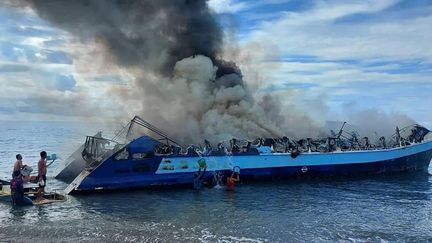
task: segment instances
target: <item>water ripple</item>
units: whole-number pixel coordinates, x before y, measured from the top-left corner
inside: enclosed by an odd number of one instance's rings
[[[408,174],[397,176],[389,176],[351,180],[316,180],[304,182],[280,182],[258,183],[237,186],[234,193],[227,192],[223,189],[205,189],[199,192],[188,190],[149,190],[76,196],[69,196],[67,202],[39,207],[13,208],[8,204],[0,203],[0,241],[91,242],[110,242],[114,241],[131,242],[404,242],[408,241],[427,242],[432,241],[432,181],[429,175]],[[39,151],[44,149],[56,153],[63,159],[82,142],[83,134],[90,134],[100,129],[68,123],[14,123],[0,122],[0,129],[3,135],[0,141],[0,174],[5,177],[10,176],[15,154],[22,153],[29,164],[36,165]],[[48,189],[62,189],[66,187],[64,183],[53,179],[52,175],[57,166],[55,163],[48,173]]]

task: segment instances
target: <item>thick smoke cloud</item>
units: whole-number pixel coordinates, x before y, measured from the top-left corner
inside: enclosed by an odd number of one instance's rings
[[[37,13],[41,17],[77,36],[83,41],[96,41],[105,46],[114,61],[124,67],[135,67],[156,70],[160,73],[169,76],[176,62],[184,58],[199,54],[207,56],[218,66],[218,76],[228,73],[239,72],[238,68],[233,63],[225,62],[216,58],[221,48],[223,35],[220,28],[208,9],[206,1],[200,0],[167,0],[163,1],[153,0],[140,1],[134,0],[79,0],[75,1],[63,0],[20,0],[22,4],[32,7]]]
[[[307,135],[300,132],[305,132],[316,136],[319,132],[307,116],[298,111],[290,110],[289,116],[284,116],[281,109],[279,100],[275,97],[267,95],[257,98],[243,83],[239,75],[229,74],[217,78],[216,68],[209,57],[199,55],[178,61],[174,67],[173,76],[168,78],[146,76],[146,85],[138,85],[143,79],[136,79],[132,90],[120,85],[113,93],[122,93],[122,97],[138,97],[135,101],[123,102],[125,110],[130,110],[131,114],[143,112],[143,117],[149,118],[153,122],[184,143],[191,141],[196,142],[206,138],[213,142],[232,138],[249,139],[259,137],[291,135]],[[132,104],[143,104],[140,107],[128,105]],[[159,87],[162,82],[163,87]]]
[[[323,135],[322,129],[316,123],[317,118],[312,119],[293,104],[289,104],[289,109],[283,108],[281,100],[274,94],[261,94],[247,85],[237,65],[230,61],[223,60],[221,54],[224,48],[223,32],[208,7],[205,0],[64,0],[21,0],[11,2],[15,5],[30,7],[42,18],[77,37],[83,43],[99,46],[108,69],[114,64],[127,73],[131,78],[129,86],[117,86],[111,89],[106,98],[120,106],[119,115],[128,116],[139,115],[167,132],[182,144],[201,141],[205,138],[213,142],[234,138],[253,139],[257,137],[279,137],[283,136],[302,137]]]
[[[106,62],[115,64],[133,75],[132,85],[128,87],[116,87],[111,90],[110,95],[128,116],[137,114],[161,127],[182,143],[199,142],[206,138],[214,142],[231,138],[252,139],[258,137],[292,135],[296,133],[293,124],[286,124],[277,99],[268,95],[260,98],[246,84],[238,67],[232,62],[220,59],[223,45],[223,33],[204,0],[168,0],[164,1],[114,0],[20,0],[20,4],[31,7],[40,17],[78,37],[84,43],[96,43],[103,47]],[[319,130],[311,126],[312,122],[301,117],[307,131],[316,134]]]

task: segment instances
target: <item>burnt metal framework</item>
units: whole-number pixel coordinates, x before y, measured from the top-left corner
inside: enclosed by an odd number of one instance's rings
[[[87,136],[83,151],[82,150],[82,155],[83,159],[89,163],[92,163],[106,157],[111,154],[117,151],[121,146],[118,142],[108,139],[103,138],[100,134],[95,136]],[[106,148],[108,147],[105,146],[112,143],[116,144],[115,145],[113,149]]]
[[[178,147],[178,143],[167,135],[165,132],[146,121],[140,117],[139,116],[135,116],[128,124],[127,126],[126,139],[131,139],[132,131],[134,125],[138,125],[146,130],[145,135],[147,135],[158,141],[162,142],[169,146],[170,145],[177,145]]]
[[[335,150],[339,147],[343,150],[350,150],[371,149],[393,147],[406,145],[405,141],[408,142],[417,142],[422,140],[429,130],[417,124],[400,129],[396,127],[396,134],[390,137],[389,147],[384,136],[380,137],[378,144],[370,143],[368,137],[361,138],[358,132],[346,122],[343,122],[337,134],[332,131],[332,136],[318,140],[313,140],[309,138],[297,141],[289,139],[285,137],[281,139],[261,139],[259,145],[254,146],[249,142],[242,148],[249,152],[252,148],[257,153],[256,148],[262,145],[266,146],[265,141],[269,140],[273,141],[268,146],[272,146],[276,149],[281,146],[283,147],[283,152],[288,152],[304,150],[309,151],[329,152]],[[163,131],[138,116],[134,116],[124,127],[117,132],[112,140],[102,138],[101,133],[94,136],[88,136],[86,140],[85,147],[82,153],[84,159],[88,162],[96,162],[118,151],[131,141],[137,137],[133,130],[136,125],[145,130],[139,130],[139,136],[146,135],[161,143],[157,148],[157,153],[163,154],[180,153],[181,147],[176,141],[171,138]],[[113,149],[107,149],[104,144],[111,144],[112,142],[116,144]],[[206,141],[205,151],[212,151],[210,143]],[[411,131],[411,135],[406,138],[400,135],[407,132]],[[240,152],[240,147],[231,144],[232,153],[236,153],[234,147],[237,147]],[[198,148],[189,146],[188,150],[196,151]],[[236,138],[229,142],[236,144]],[[217,147],[222,147],[222,142]],[[226,149],[218,149],[219,152]],[[119,141],[124,138],[124,142]]]
[[[87,136],[82,153],[83,159],[91,166],[99,162],[115,153],[123,148],[128,143],[135,138],[132,133],[134,125],[137,125],[146,130],[140,133],[140,136],[146,135],[157,141],[158,141],[165,145],[165,147],[169,148],[174,145],[175,146],[179,146],[177,142],[170,138],[166,133],[138,116],[134,116],[127,125],[118,131],[112,139],[103,138],[101,132],[100,132],[94,136]],[[106,144],[107,145],[111,145],[114,144],[114,148],[107,148]]]

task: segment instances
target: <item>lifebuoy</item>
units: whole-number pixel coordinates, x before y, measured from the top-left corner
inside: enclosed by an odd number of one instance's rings
[[[306,173],[308,170],[309,169],[305,166],[304,165],[301,169],[302,173]]]

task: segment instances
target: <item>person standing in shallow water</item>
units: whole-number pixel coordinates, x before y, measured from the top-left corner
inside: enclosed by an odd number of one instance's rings
[[[20,172],[21,171],[15,171],[13,174],[13,178],[10,182],[11,194],[12,202],[13,206],[20,206],[31,205],[33,204],[30,198],[26,197],[24,194],[24,189],[22,176]]]
[[[40,154],[40,159],[38,162],[38,173],[39,189],[38,189],[36,201],[39,201],[44,199],[43,197],[44,193],[44,189],[46,185],[46,180],[47,166],[46,162],[47,154],[44,150]]]
[[[204,165],[204,169],[202,173],[201,172],[201,165],[198,172],[194,174],[194,189],[196,190],[200,190],[202,186],[204,181],[204,177],[206,173],[207,165]]]
[[[235,172],[230,175],[232,176],[227,177],[227,181],[226,183],[227,189],[226,187],[227,191],[234,191],[235,182],[238,182],[240,180],[239,177],[239,173],[235,173]]]

